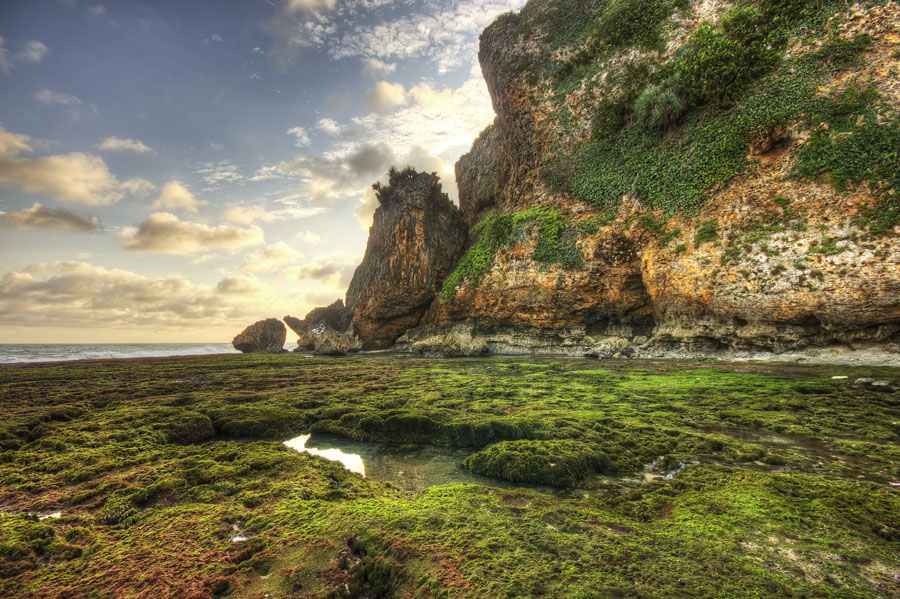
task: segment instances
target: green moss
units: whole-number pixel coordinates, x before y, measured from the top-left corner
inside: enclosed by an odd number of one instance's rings
[[[525,238],[534,236],[537,241],[532,258],[536,262],[548,265],[557,264],[566,269],[575,269],[583,267],[583,257],[577,244],[581,230],[581,225],[570,221],[557,210],[544,207],[534,209],[515,214],[503,214],[493,211],[484,217],[473,229],[472,234],[478,238],[460,261],[456,268],[443,283],[441,297],[443,302],[453,298],[458,287],[467,279],[473,288],[477,288],[492,265],[499,250]]]
[[[589,475],[596,472],[603,472],[609,465],[609,460],[606,455],[587,444],[573,441],[509,441],[495,444],[467,458],[464,465],[467,469],[482,475],[505,479],[515,482],[524,482],[569,487],[576,485]]]

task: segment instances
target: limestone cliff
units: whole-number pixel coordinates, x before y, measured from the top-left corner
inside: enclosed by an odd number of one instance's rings
[[[675,2],[531,0],[520,13],[501,16],[481,37],[480,62],[498,117],[457,165],[461,207],[471,228],[468,251],[423,319],[424,327],[408,332],[400,346],[437,354],[532,351],[575,354],[684,355],[868,346],[895,349],[900,335],[900,15],[897,3],[796,2],[769,0]],[[408,323],[398,319],[385,340]]]
[[[425,313],[440,292],[442,284],[461,257],[467,237],[467,228],[460,211],[443,192],[437,175],[407,170],[391,169],[388,186],[375,186],[380,207],[375,212],[364,259],[356,271],[347,292],[346,305],[340,300],[331,306],[314,310],[303,320],[286,316],[285,321],[299,336],[300,349],[332,354],[361,349],[383,349],[389,347],[406,331],[419,325]]]

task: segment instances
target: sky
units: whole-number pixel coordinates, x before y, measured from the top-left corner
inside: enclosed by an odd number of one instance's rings
[[[342,297],[364,250],[377,201],[371,187],[393,164],[437,172],[449,197],[458,200],[452,165],[495,116],[477,59],[479,33],[499,14],[522,7],[522,0],[13,0],[0,1],[0,343],[226,342],[247,325],[266,317],[299,316]]]

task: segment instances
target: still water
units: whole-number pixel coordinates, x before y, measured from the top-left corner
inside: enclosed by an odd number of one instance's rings
[[[377,481],[388,482],[407,491],[420,491],[432,486],[457,482],[470,483],[503,488],[527,487],[550,493],[554,492],[554,488],[512,483],[470,473],[462,468],[463,460],[474,452],[470,450],[424,446],[395,446],[353,441],[338,436],[317,434],[305,434],[284,442],[290,448],[342,463],[347,470]]]

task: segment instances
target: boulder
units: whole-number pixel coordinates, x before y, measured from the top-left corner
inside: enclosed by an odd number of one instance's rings
[[[234,338],[232,344],[238,350],[244,353],[285,353],[284,346],[286,338],[286,328],[282,322],[274,318],[270,318],[252,324]]]

